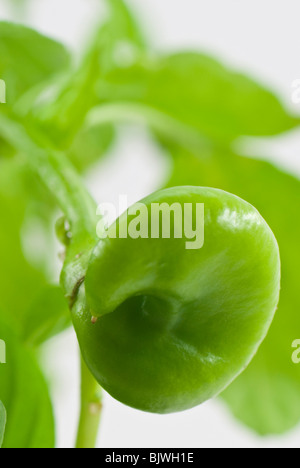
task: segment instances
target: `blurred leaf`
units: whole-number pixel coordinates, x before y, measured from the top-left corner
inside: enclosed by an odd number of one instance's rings
[[[60,286],[50,285],[43,289],[30,307],[26,314],[26,320],[23,331],[23,339],[33,345],[38,346],[50,338],[58,334],[71,325],[71,320],[65,297]]]
[[[225,151],[212,153],[195,153],[167,144],[174,158],[174,172],[168,185],[198,185],[216,187],[236,194],[254,205],[261,213],[273,230],[280,246],[282,263],[282,291],[278,310],[268,335],[253,361],[244,373],[223,393],[223,397],[230,407],[236,417],[260,434],[282,433],[290,429],[300,422],[300,366],[292,363],[292,342],[299,337],[300,325],[299,273],[300,265],[300,251],[299,247],[300,231],[300,181],[278,169],[271,164],[263,161],[241,157]]]
[[[109,8],[109,17],[105,24],[100,29],[96,41],[97,47],[101,55],[99,56],[101,68],[100,69],[102,76],[112,70],[130,66],[142,58],[146,53],[147,47],[145,39],[141,29],[137,21],[127,7],[123,0],[106,0]]]
[[[143,104],[160,111],[186,125],[198,130],[203,135],[219,141],[230,141],[241,135],[271,135],[286,131],[299,124],[299,118],[290,117],[278,100],[273,94],[250,78],[226,68],[220,63],[207,56],[196,53],[180,53],[175,55],[144,60],[131,66],[115,68],[99,81],[98,94],[100,100],[106,102],[130,103],[131,102]]]
[[[7,109],[14,107],[18,113],[26,114],[32,107],[35,98],[47,90],[46,84],[59,74],[70,67],[70,56],[64,46],[55,41],[40,34],[34,30],[21,25],[7,22],[0,22],[0,77],[6,82],[6,104],[1,106],[0,111],[5,113]],[[4,141],[0,139],[0,158],[13,156],[15,153],[11,146]]]
[[[93,127],[83,126],[75,137],[70,148],[67,153],[68,156],[78,171],[82,173],[102,156],[107,152],[114,140],[115,133],[112,125],[107,125],[99,126],[101,125]]]
[[[108,70],[115,67],[116,53],[123,47],[128,56],[130,47],[135,51],[140,50],[142,42],[137,26],[122,0],[108,1],[109,13],[107,21],[98,28],[91,44],[86,52],[78,69],[72,71],[61,87],[56,90],[56,94],[49,96],[49,100],[45,102],[39,107],[39,99],[36,108],[32,107],[35,117],[43,123],[43,128],[59,148],[65,149],[79,142],[73,142],[84,123],[85,117],[88,111],[99,102],[96,90],[98,79]],[[83,129],[81,136],[89,148],[93,144],[95,133]],[[107,128],[103,134],[102,129],[98,129],[99,134],[98,141],[102,138],[106,143],[112,140],[112,128]],[[90,160],[92,155],[86,155]],[[109,133],[110,138],[106,139]],[[91,142],[87,137],[91,137]]]
[[[108,0],[109,14],[107,21],[99,27],[78,71],[57,99],[59,109],[52,109],[53,122],[62,129],[69,127],[72,142],[69,152],[69,157],[78,169],[82,171],[93,163],[108,150],[114,139],[114,133],[113,126],[108,124],[90,128],[84,125],[86,115],[99,101],[97,93],[97,86],[99,77],[117,68],[130,65],[141,57],[145,52],[146,47],[144,39],[137,23],[122,0]]]
[[[88,111],[99,102],[96,87],[99,77],[125,60],[126,62],[137,59],[145,46],[142,36],[136,22],[122,0],[112,0],[107,2],[109,7],[109,13],[107,21],[99,27],[90,46],[85,54],[79,67],[75,70],[70,70],[60,79],[55,82],[32,82],[31,87],[14,106],[14,110],[38,127],[44,132],[55,147],[67,151],[70,158],[79,170],[83,171],[107,151],[114,138],[113,125],[105,125],[90,129],[84,125],[85,117]],[[22,66],[15,73],[17,80],[23,83]],[[9,147],[2,145],[2,154],[8,155],[10,151]],[[13,29],[16,25],[8,25]]]
[[[2,446],[6,423],[6,411],[4,406],[2,402],[0,400],[0,449]]]
[[[49,398],[47,386],[36,362],[34,355],[23,346],[20,343],[10,328],[1,321],[0,324],[0,338],[6,342],[6,349],[7,363],[0,366],[0,398],[5,406],[7,413],[7,421],[3,447],[8,448],[54,448],[54,424],[51,403]]]
[[[50,302],[41,321],[34,320],[35,315],[43,314],[43,310],[36,310],[35,307],[41,307],[40,298],[47,287],[47,264],[53,255],[51,247],[54,229],[51,225],[54,204],[52,196],[46,191],[38,179],[18,157],[13,160],[6,161],[0,159],[0,203],[2,219],[0,234],[1,271],[0,278],[2,289],[0,308],[8,314],[15,327],[27,342],[34,337],[37,342],[61,330],[66,324],[65,316],[67,307],[62,311],[63,298],[55,294],[51,303],[53,307],[51,320]],[[1,111],[10,113],[12,106],[22,111],[22,105],[15,100],[22,95],[22,99],[26,100],[23,93],[36,94],[35,87],[44,91],[45,84],[49,79],[69,66],[71,57],[62,45],[26,27],[9,23],[0,23],[0,76],[5,79],[7,87],[7,104],[1,106]],[[44,244],[43,252],[39,252],[39,267],[31,260],[38,256],[33,252],[29,261],[24,252],[24,224],[35,226],[36,219],[44,232],[33,233],[36,251],[42,239]],[[5,141],[0,141],[0,156],[16,154]],[[63,317],[58,315],[64,313]]]
[[[118,65],[120,60],[135,60],[144,50],[144,41],[136,23],[122,0],[112,0],[107,2],[109,8],[107,20],[99,26],[78,68],[70,71],[58,85],[50,88],[46,94],[43,88],[39,93],[27,96],[22,103],[28,110],[27,118],[31,119],[57,148],[66,151],[69,157],[79,170],[83,171],[92,164],[107,151],[114,139],[114,130],[112,125],[108,124],[90,128],[85,125],[86,114],[99,102],[96,87],[100,76]]]
[[[17,326],[21,326],[24,312],[29,306],[35,297],[36,291],[44,285],[45,280],[38,271],[28,264],[24,257],[21,244],[21,230],[24,219],[28,197],[22,188],[23,181],[22,174],[22,167],[13,161],[3,161],[1,165],[0,174],[0,203],[1,213],[0,246],[1,268],[0,276],[1,286],[0,308],[7,311],[16,321]]]
[[[15,152],[13,148],[4,140],[0,138],[0,159],[4,157],[10,157],[14,156]]]
[[[16,24],[5,22],[0,22],[0,76],[6,82],[7,94],[7,103],[14,103],[17,97],[33,86],[44,80],[48,80],[50,76],[63,70],[69,66],[70,62],[70,56],[64,47],[57,42],[40,34],[32,29]]]
[[[44,338],[51,336],[55,331],[59,331],[66,322],[67,303],[65,302],[61,291],[54,292],[52,299],[46,298],[49,291],[47,276],[45,272],[35,267],[27,261],[24,255],[21,235],[27,210],[31,204],[34,194],[39,195],[42,202],[44,192],[35,187],[36,180],[20,160],[16,159],[0,161],[0,205],[1,213],[0,246],[1,268],[0,277],[1,287],[0,310],[5,311],[7,316],[27,342],[32,338],[39,342]],[[52,213],[52,207],[46,204],[47,197],[41,207],[44,216],[50,218],[45,221],[49,232]],[[44,264],[53,254],[49,240],[46,237],[46,244],[49,251],[45,253]],[[38,218],[42,220],[42,215]]]

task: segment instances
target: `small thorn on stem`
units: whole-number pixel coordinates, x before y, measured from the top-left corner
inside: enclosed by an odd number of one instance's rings
[[[98,403],[90,403],[89,408],[90,414],[95,415],[99,414],[101,412],[102,408],[102,404],[100,402]]]

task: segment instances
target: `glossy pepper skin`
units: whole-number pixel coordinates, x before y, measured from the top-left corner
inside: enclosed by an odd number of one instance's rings
[[[157,413],[177,412],[196,406],[220,393],[249,363],[267,333],[278,303],[280,284],[280,261],[278,245],[272,232],[255,208],[236,196],[216,189],[196,187],[178,187],[156,192],[142,201],[150,208],[151,203],[205,203],[205,242],[200,250],[186,250],[185,245],[186,239],[131,239],[109,238],[99,241],[91,256],[84,285],[81,289],[79,299],[73,310],[73,319],[84,359],[98,382],[116,399],[137,409]],[[124,215],[117,220],[117,224],[128,223]],[[98,317],[97,323],[92,323],[92,316]]]

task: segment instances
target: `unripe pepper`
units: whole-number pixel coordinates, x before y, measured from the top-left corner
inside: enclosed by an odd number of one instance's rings
[[[79,297],[73,309],[73,320],[84,359],[95,378],[113,397],[130,406],[149,412],[164,413],[180,411],[197,405],[218,394],[247,366],[267,333],[278,303],[280,284],[280,262],[278,246],[273,233],[255,208],[234,195],[215,189],[195,187],[177,187],[155,193],[142,201],[151,210],[152,203],[180,203],[184,212],[184,203],[204,204],[205,240],[201,249],[186,249],[186,238],[110,238],[100,240],[90,258],[85,280],[81,287]],[[131,218],[123,215],[115,223],[125,229]],[[171,224],[171,231],[176,223],[176,217]],[[111,226],[108,233],[113,232],[115,226]]]

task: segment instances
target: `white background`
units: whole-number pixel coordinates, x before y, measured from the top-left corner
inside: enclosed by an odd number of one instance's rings
[[[296,112],[300,111],[291,99],[293,81],[300,77],[300,30],[299,26],[300,8],[299,0],[206,0],[128,0],[144,21],[147,33],[155,47],[166,50],[183,49],[200,49],[220,57],[226,62],[253,75],[273,88],[288,106]],[[234,420],[224,405],[218,401],[210,401],[200,407],[183,413],[166,416],[150,415],[127,408],[105,395],[99,446],[105,447],[300,447],[300,427],[282,437],[260,438]],[[97,170],[87,176],[87,182],[98,201],[115,201],[119,193],[129,195],[129,203],[136,200],[159,187],[169,171],[168,161],[162,162],[157,149],[142,131],[130,128],[122,131],[109,159],[101,162]],[[68,332],[47,344],[44,353],[48,376],[51,385],[58,425],[58,447],[72,447],[78,413],[79,386],[78,351],[73,332]],[[77,51],[86,35],[103,11],[100,0],[32,0],[27,22],[41,31],[61,40]],[[300,175],[300,131],[288,135],[263,141],[253,141],[251,154],[262,155]],[[9,18],[10,14],[5,7],[5,0],[0,0],[0,18]],[[24,21],[24,16],[20,13],[20,19]]]

